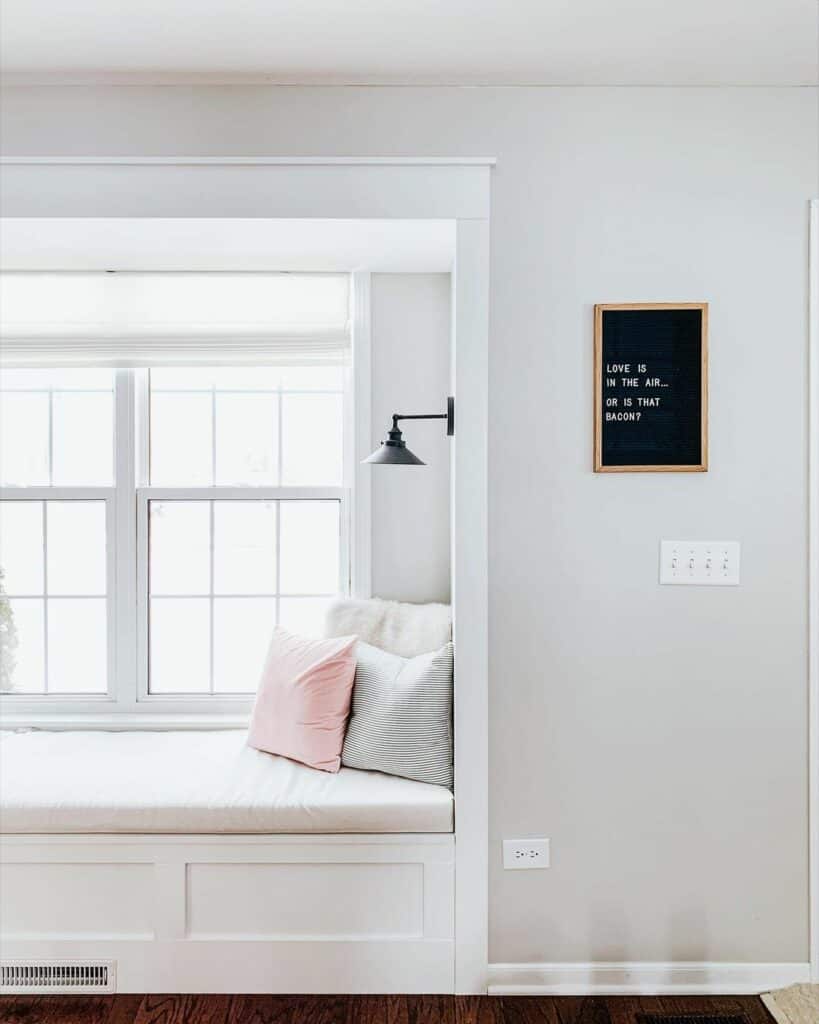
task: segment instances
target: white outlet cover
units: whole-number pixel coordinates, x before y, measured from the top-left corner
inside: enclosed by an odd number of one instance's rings
[[[503,865],[505,869],[516,870],[541,869],[550,867],[550,841],[546,838],[531,838],[527,839],[508,839],[503,841]]]

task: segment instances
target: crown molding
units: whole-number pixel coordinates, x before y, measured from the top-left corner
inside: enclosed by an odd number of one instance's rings
[[[490,157],[414,157],[392,156],[354,156],[332,157],[313,156],[269,157],[259,156],[221,157],[180,155],[180,156],[16,156],[0,157],[0,165],[88,165],[191,166],[205,165],[222,166],[331,166],[335,165],[350,166],[495,166],[498,158]]]

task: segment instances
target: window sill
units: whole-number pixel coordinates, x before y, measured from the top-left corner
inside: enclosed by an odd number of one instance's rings
[[[42,729],[47,730],[162,731],[195,730],[246,729],[249,721],[249,713],[214,713],[203,714],[167,713],[30,713],[11,713],[3,711],[0,715],[0,730]]]

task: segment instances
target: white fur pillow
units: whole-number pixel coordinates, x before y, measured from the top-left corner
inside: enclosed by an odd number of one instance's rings
[[[361,641],[404,658],[410,658],[441,649],[452,640],[451,607],[442,603],[415,604],[375,599],[365,600],[344,599],[334,602],[328,610],[325,622],[325,637],[356,635]]]

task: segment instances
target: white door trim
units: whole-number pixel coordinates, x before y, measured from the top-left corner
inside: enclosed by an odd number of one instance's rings
[[[489,220],[457,221],[456,258],[452,281],[452,381],[456,400],[451,469],[452,606],[455,647],[455,705],[456,877],[455,900],[456,934],[456,993],[485,992],[488,957],[488,588],[487,562],[488,512],[487,464],[488,374]]]
[[[418,219],[441,218],[456,223],[456,264],[453,275],[453,393],[456,397],[456,435],[453,446],[453,605],[457,640],[455,714],[456,755],[455,946],[455,992],[484,993],[487,985],[488,911],[488,750],[487,437],[490,176],[491,158],[310,157],[306,158],[89,157],[17,157],[3,161],[3,215],[15,217],[152,217],[265,218]]]
[[[69,158],[56,161],[35,157],[15,157],[1,162],[3,182],[2,216],[45,218],[77,217],[82,218],[158,218],[401,219],[487,219],[491,164],[464,164],[454,161],[406,163],[397,158],[347,158],[342,162],[305,158],[278,159],[242,158],[231,160],[193,157],[165,158]]]
[[[810,202],[809,297],[809,547],[808,555],[809,583],[808,649],[809,653],[809,817],[810,839],[810,956],[812,981],[819,982],[819,198]]]

